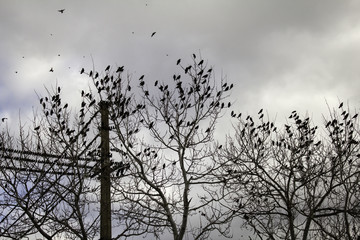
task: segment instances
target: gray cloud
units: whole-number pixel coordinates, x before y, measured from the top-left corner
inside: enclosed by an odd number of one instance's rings
[[[60,2],[26,1],[4,1],[0,10],[1,34],[4,38],[0,44],[0,55],[1,68],[0,85],[3,90],[1,108],[11,112],[30,99],[34,100],[34,89],[41,92],[44,84],[48,86],[58,84],[66,86],[74,91],[70,96],[76,96],[80,86],[85,86],[87,81],[77,74],[81,67],[92,68],[92,56],[97,69],[102,70],[107,64],[124,65],[135,76],[145,74],[150,81],[155,79],[166,80],[175,72],[179,71],[174,64],[178,58],[184,58],[183,62],[189,61],[192,53],[201,54],[211,65],[215,65],[218,81],[224,74],[229,81],[236,83],[235,93],[236,103],[235,107],[241,111],[252,113],[261,107],[268,108],[272,114],[287,114],[293,107],[312,112],[325,111],[325,98],[332,104],[337,104],[338,99],[347,100],[356,105],[360,99],[357,92],[359,72],[357,65],[360,47],[358,43],[360,32],[358,15],[360,4],[356,1],[249,1],[164,1],[160,0],[136,1],[99,1],[64,1]],[[12,104],[4,103],[4,98],[8,99],[8,95],[12,95]],[[66,8],[64,14],[58,13],[57,9]],[[150,38],[151,33],[156,31],[155,37]],[[53,66],[54,73],[47,72]]]

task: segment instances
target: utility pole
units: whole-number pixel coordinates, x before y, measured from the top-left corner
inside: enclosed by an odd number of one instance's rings
[[[100,131],[101,143],[101,173],[100,178],[101,188],[100,211],[100,240],[111,240],[111,211],[110,178],[110,159],[109,136],[109,104],[105,101],[101,101],[99,105],[100,106],[101,120],[101,127]]]

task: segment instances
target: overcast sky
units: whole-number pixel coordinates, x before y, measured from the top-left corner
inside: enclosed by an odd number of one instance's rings
[[[89,80],[79,73],[81,68],[92,69],[94,60],[95,69],[100,72],[108,65],[119,66],[125,65],[126,71],[136,79],[144,74],[149,81],[172,81],[172,75],[180,70],[175,64],[180,57],[185,64],[190,62],[192,53],[202,56],[208,64],[214,66],[216,78],[219,82],[222,76],[235,84],[231,97],[235,111],[255,115],[262,108],[279,121],[284,121],[294,109],[302,115],[307,113],[318,121],[328,112],[326,102],[332,107],[337,107],[342,100],[353,110],[359,109],[360,96],[360,1],[340,0],[197,0],[134,0],[90,1],[0,0],[0,118],[9,118],[1,127],[7,124],[15,129],[20,110],[24,122],[30,119],[33,109],[41,109],[35,91],[41,95],[45,92],[44,87],[61,86],[68,101],[78,102],[81,90],[87,86]],[[66,9],[61,14],[58,9]],[[48,72],[52,67],[55,72]]]
[[[170,81],[172,75],[180,70],[176,65],[177,59],[190,63],[192,52],[201,55],[209,65],[215,66],[216,78],[220,81],[222,75],[235,84],[232,96],[235,111],[255,115],[260,108],[267,110],[270,116],[282,121],[295,109],[304,115],[308,111],[309,115],[321,120],[321,113],[327,114],[326,100],[332,107],[337,107],[339,100],[349,102],[351,109],[358,108],[360,83],[360,1],[334,0],[300,1],[276,0],[150,0],[88,1],[0,0],[0,117],[8,117],[8,124],[15,123],[21,109],[22,116],[29,116],[33,108],[40,109],[35,91],[43,95],[45,86],[62,85],[67,99],[78,99],[82,88],[86,87],[88,79],[79,74],[80,68],[91,69],[94,63],[96,70],[100,71],[110,64],[114,66],[125,65],[127,71],[136,78],[144,74],[150,82],[156,79]],[[58,9],[65,9],[63,14]],[[55,72],[49,72],[52,67]]]

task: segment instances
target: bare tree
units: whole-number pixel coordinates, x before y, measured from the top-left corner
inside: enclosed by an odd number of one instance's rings
[[[86,153],[95,148],[96,136],[88,136],[90,125],[96,113],[86,114],[89,109],[83,104],[73,123],[71,121],[71,114],[68,105],[61,102],[60,93],[61,89],[57,87],[52,94],[48,91],[48,96],[39,99],[43,110],[42,115],[34,114],[33,128],[25,131],[25,126],[20,126],[20,132],[18,137],[11,137],[8,131],[4,131],[1,136],[1,159],[0,184],[1,188],[0,199],[1,214],[0,223],[0,236],[18,239],[36,233],[40,234],[47,239],[62,236],[68,239],[92,239],[98,232],[98,213],[95,208],[99,204],[96,195],[96,188],[89,177],[94,167],[94,158],[86,157]]]
[[[231,103],[225,101],[233,85],[222,81],[218,90],[213,79],[212,68],[208,68],[202,59],[198,60],[193,54],[193,64],[185,67],[181,67],[180,58],[177,63],[184,74],[174,74],[169,82],[153,81],[149,82],[143,75],[135,82],[131,81],[129,75],[125,80],[122,76],[123,67],[119,67],[112,74],[109,66],[105,72],[105,77],[99,79],[98,75],[90,74],[102,99],[109,102],[111,125],[111,147],[113,151],[114,162],[123,167],[113,172],[113,210],[118,232],[117,238],[141,235],[152,234],[159,239],[163,232],[171,234],[174,239],[182,239],[190,234],[194,239],[207,239],[210,233],[216,230],[222,235],[229,235],[229,225],[233,211],[221,206],[226,194],[218,189],[219,180],[212,174],[219,166],[214,163],[211,157],[218,149],[214,147],[213,138],[214,129],[223,109],[230,107]]]
[[[244,120],[240,118],[238,124],[235,128],[235,135],[228,137],[227,145],[219,158],[224,167],[220,175],[227,175],[224,187],[235,193],[231,196],[233,210],[244,220],[243,226],[254,231],[255,235],[262,239],[355,239],[359,234],[358,224],[359,220],[359,197],[358,193],[359,183],[359,135],[357,121],[357,114],[351,116],[349,112],[344,110],[341,103],[341,115],[334,111],[325,125],[325,136],[319,134],[318,126],[312,126],[311,121],[308,117],[303,119],[294,110],[289,117],[290,122],[281,129],[277,128],[274,123],[264,120],[264,113],[260,110],[257,123],[249,116]]]

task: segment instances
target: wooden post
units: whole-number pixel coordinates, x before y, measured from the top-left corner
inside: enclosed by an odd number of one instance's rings
[[[110,180],[110,161],[109,138],[109,106],[108,102],[102,101],[98,104],[100,105],[101,121],[101,128],[100,132],[101,142],[101,173],[100,180],[101,188],[100,211],[100,240],[111,240],[111,202],[110,185],[111,187]]]

